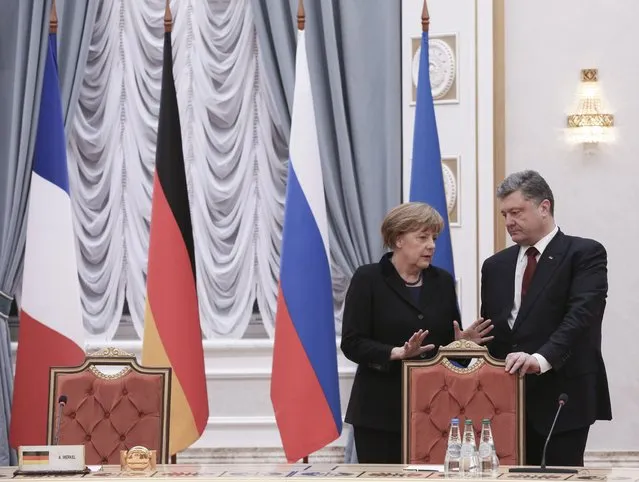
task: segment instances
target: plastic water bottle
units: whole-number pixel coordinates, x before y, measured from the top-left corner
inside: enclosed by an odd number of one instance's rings
[[[478,476],[478,460],[477,449],[472,421],[469,419],[465,419],[464,434],[463,432],[461,451],[460,472],[463,477],[472,478]]]
[[[457,477],[460,471],[461,446],[462,444],[459,423],[459,419],[453,418],[451,421],[446,454],[444,464],[445,477]]]
[[[489,419],[482,419],[482,429],[478,453],[480,469],[482,477],[496,477],[499,473],[499,459],[497,456],[491,428],[491,423]]]

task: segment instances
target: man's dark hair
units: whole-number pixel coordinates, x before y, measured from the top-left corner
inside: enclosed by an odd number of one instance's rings
[[[511,174],[501,182],[497,188],[496,194],[498,199],[502,199],[516,191],[520,191],[525,199],[533,201],[538,205],[544,200],[548,199],[550,203],[550,213],[554,217],[554,197],[551,189],[546,181],[538,172],[531,170],[525,170]]]

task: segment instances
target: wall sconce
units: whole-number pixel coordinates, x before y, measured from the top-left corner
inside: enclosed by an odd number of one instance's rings
[[[602,112],[600,90],[598,82],[598,69],[581,69],[581,82],[579,90],[579,99],[577,111],[567,116],[568,135],[573,142],[583,144],[588,149],[601,142],[609,142],[614,139],[612,126],[614,126],[614,115]]]

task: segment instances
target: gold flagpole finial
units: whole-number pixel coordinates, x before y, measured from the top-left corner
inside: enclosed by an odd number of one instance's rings
[[[165,32],[171,32],[172,30],[172,16],[170,6],[170,0],[166,0],[165,13],[164,18],[164,22]]]
[[[55,0],[52,0],[50,16],[50,26],[49,33],[53,34],[57,34],[58,20],[56,9],[56,5]]]
[[[423,4],[422,17],[421,15],[422,31],[424,32],[428,32],[429,30],[430,18],[427,5],[427,0],[424,0]]]
[[[297,17],[298,26],[298,30],[304,30],[305,26],[305,12],[303,2],[303,0],[299,0],[298,6]]]

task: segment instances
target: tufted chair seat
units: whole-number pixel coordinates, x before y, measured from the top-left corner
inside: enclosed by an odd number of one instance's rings
[[[502,465],[520,465],[524,463],[524,413],[523,378],[504,372],[504,362],[491,357],[486,348],[467,341],[458,341],[440,349],[437,356],[430,360],[421,361],[404,361],[403,366],[403,462],[413,464],[443,464],[446,452],[450,420],[456,417],[460,419],[460,429],[462,433],[465,419],[472,419],[477,443],[479,444],[482,418],[490,419],[498,457]],[[456,358],[475,358],[467,368],[462,368],[449,361]]]
[[[134,355],[107,348],[97,353],[87,356],[84,363],[77,367],[51,367],[50,372],[48,443],[53,443],[58,402],[61,395],[68,397],[60,419],[59,444],[84,445],[86,464],[120,464],[120,450],[126,450],[138,444],[157,451],[158,463],[168,463],[168,423],[171,368],[148,368],[138,365]]]

